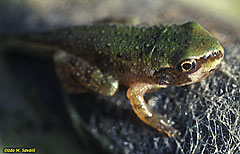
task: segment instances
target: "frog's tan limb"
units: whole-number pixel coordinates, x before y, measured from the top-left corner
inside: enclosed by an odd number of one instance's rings
[[[147,124],[157,129],[158,131],[166,133],[169,137],[172,137],[177,136],[178,131],[171,127],[165,118],[161,115],[150,110],[143,97],[145,93],[152,92],[158,89],[164,87],[159,85],[153,84],[141,83],[137,83],[132,85],[131,85],[127,92],[127,96],[129,99],[132,107],[135,112],[140,119]]]
[[[106,74],[102,73],[102,71],[96,67],[91,65],[85,60],[72,54],[68,53],[64,51],[59,51],[54,55],[54,59],[56,66],[58,75],[63,82],[64,87],[68,92],[73,93],[78,93],[87,92],[83,88],[105,96],[111,96],[115,94],[118,88],[118,81],[113,78],[113,77]]]

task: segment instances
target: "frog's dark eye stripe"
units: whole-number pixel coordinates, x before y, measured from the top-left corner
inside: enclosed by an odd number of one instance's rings
[[[186,73],[191,73],[195,71],[197,67],[197,61],[194,59],[185,59],[185,60],[178,62],[176,66],[176,69],[181,72]]]

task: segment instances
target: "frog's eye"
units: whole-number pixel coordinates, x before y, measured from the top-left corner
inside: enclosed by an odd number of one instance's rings
[[[186,60],[181,61],[178,63],[176,68],[181,72],[187,73],[191,73],[195,71],[197,67],[197,61],[194,59],[184,59]]]

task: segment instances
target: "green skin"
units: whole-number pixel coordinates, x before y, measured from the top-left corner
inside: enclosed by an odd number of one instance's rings
[[[108,25],[80,26],[62,29],[50,32],[25,35],[15,39],[23,43],[45,47],[55,51],[54,58],[58,75],[63,82],[66,90],[71,93],[80,93],[90,91],[107,96],[112,96],[116,93],[119,83],[129,87],[127,95],[135,112],[142,121],[162,132],[166,133],[170,137],[178,136],[178,131],[171,127],[168,121],[162,116],[157,113],[151,111],[148,107],[143,97],[145,93],[154,91],[160,88],[164,88],[171,85],[178,86],[186,85],[200,81],[219,66],[224,54],[224,50],[220,43],[213,36],[197,23],[193,22],[189,22],[180,25],[145,27],[138,27],[122,25]]]

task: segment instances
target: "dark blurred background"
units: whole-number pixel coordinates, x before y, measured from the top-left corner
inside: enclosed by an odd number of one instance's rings
[[[182,23],[191,20],[198,22],[212,33],[223,45],[225,49],[225,56],[220,68],[204,80],[199,83],[183,87],[170,87],[146,96],[149,101],[149,106],[157,112],[165,115],[174,121],[173,127],[179,130],[182,135],[178,138],[169,138],[164,134],[158,132],[142,123],[133,112],[126,97],[126,87],[122,87],[115,97],[108,98],[92,94],[69,95],[63,90],[57,77],[52,59],[36,55],[22,54],[26,52],[24,47],[9,49],[0,48],[0,154],[4,147],[36,147],[38,153],[44,154],[91,153],[115,153],[138,154],[149,153],[153,154],[170,153],[240,153],[240,107],[239,103],[240,37],[240,0],[220,0],[216,1],[200,0],[92,0],[16,0],[12,1],[6,0],[0,0],[0,34],[42,31],[74,25],[93,24],[103,20],[112,22],[121,21],[127,21],[131,24],[138,25],[148,25]]]

